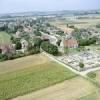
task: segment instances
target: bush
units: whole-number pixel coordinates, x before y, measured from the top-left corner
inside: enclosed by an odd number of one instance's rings
[[[82,62],[80,62],[79,65],[80,68],[84,68],[84,63]]]
[[[0,54],[0,61],[4,61],[9,59],[8,58],[7,55],[3,54]]]

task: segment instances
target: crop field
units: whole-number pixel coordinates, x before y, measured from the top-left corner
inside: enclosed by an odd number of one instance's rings
[[[91,99],[90,99],[90,95],[92,95],[92,98],[96,98],[100,95],[98,94],[97,96],[98,90],[91,82],[90,82],[81,77],[78,76],[69,80],[67,80],[59,84],[46,88],[42,90],[40,90],[36,92],[31,93],[27,95],[15,98],[14,100],[93,100]],[[100,100],[100,98],[98,99],[92,99],[95,100]]]
[[[36,54],[36,55],[29,56],[21,58],[20,58],[13,60],[2,62],[0,62],[0,74],[8,73],[11,72],[24,69],[26,68],[30,68],[36,66],[37,65],[44,64],[49,61],[51,61],[46,57],[45,57],[40,54]]]
[[[100,19],[75,19],[75,21],[79,23],[73,25],[77,26],[75,27],[81,28],[82,27],[83,28],[91,26],[94,26],[100,23]]]
[[[4,32],[0,32],[0,44],[10,43],[10,35],[7,34],[9,33]]]
[[[56,84],[65,80],[71,79],[77,76],[77,75],[73,73],[67,69],[53,61],[52,61],[43,55],[40,54],[40,55],[31,56],[18,59],[11,61],[4,62],[0,63],[0,95],[0,100],[5,100],[9,99],[26,94],[31,92],[34,91],[50,86]]]
[[[65,20],[56,20],[52,22],[50,22],[51,24],[58,27],[58,28],[62,26],[63,27],[63,25],[66,26],[67,29],[67,24],[72,25],[73,25],[78,28],[84,28],[94,26],[100,23],[100,15],[93,15],[94,16],[93,17],[94,18],[87,18],[91,16],[93,16],[89,15],[87,16],[79,16],[82,17],[86,17],[86,18],[78,19],[72,16],[71,17],[67,17],[66,15]],[[97,17],[97,18],[96,19],[96,17]],[[62,28],[62,29],[63,29],[64,28]]]

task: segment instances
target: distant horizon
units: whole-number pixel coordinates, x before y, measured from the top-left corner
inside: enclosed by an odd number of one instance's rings
[[[15,14],[19,13],[17,14],[24,13],[34,13],[41,12],[39,13],[44,12],[55,12],[68,11],[93,11],[100,10],[100,8],[96,9],[84,9],[86,10],[82,9],[72,10],[65,10],[67,9],[63,10],[53,10],[45,11],[47,10],[41,11],[24,11],[12,12],[4,13],[0,13],[0,15],[11,14]]]
[[[72,10],[76,11],[80,10],[84,11],[83,10],[87,11],[85,10],[91,10],[100,9],[100,1],[98,0],[67,0],[69,1],[65,0],[41,0],[42,1],[38,0],[0,0],[0,14],[16,13],[29,12],[44,12],[57,11]]]

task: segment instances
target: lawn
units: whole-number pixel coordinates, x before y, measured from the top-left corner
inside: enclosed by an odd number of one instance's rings
[[[28,63],[29,59],[30,58],[26,58],[27,60],[24,61],[26,62],[23,62],[22,66],[18,65],[23,61],[20,62],[21,59],[25,59],[25,58],[20,58],[20,60],[15,61],[14,59],[14,62],[16,62],[15,66],[17,67],[18,66],[22,67],[22,69],[16,68],[16,69],[15,71],[15,67],[13,72],[12,68],[11,71],[12,69],[11,73],[10,71],[6,73],[1,74],[0,77],[0,100],[5,100],[9,99],[22,95],[29,93],[33,91],[35,91],[49,86],[63,81],[66,80],[70,79],[76,76],[76,75],[67,69],[53,61],[49,60],[45,62],[42,62],[42,60],[40,60],[36,58],[37,60],[38,61],[37,64],[36,64],[33,59],[33,61],[35,64],[32,63],[32,61],[31,59],[31,63]],[[11,66],[11,62],[8,63],[7,61],[8,66],[7,69],[10,68],[9,66],[10,63],[10,67]],[[28,66],[30,67],[23,67],[27,65],[27,63],[29,64]],[[39,62],[41,62],[43,63],[38,63]],[[44,58],[46,57],[44,56],[43,56]],[[1,67],[3,67],[2,65]],[[14,67],[14,64],[13,66]]]
[[[10,43],[10,35],[8,33],[4,32],[0,32],[0,44]]]

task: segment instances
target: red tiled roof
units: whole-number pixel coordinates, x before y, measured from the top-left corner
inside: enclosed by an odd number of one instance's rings
[[[68,39],[70,40],[64,40],[64,46],[69,46],[70,45],[71,46],[78,45],[78,41],[73,39]]]

